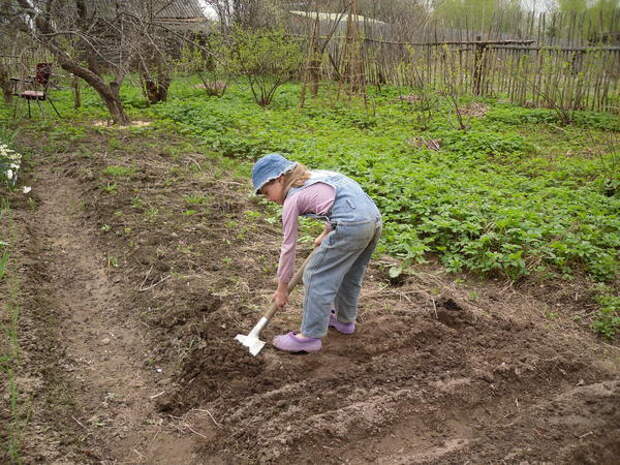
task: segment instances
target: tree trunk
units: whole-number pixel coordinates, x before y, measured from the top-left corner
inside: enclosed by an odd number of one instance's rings
[[[321,59],[322,54],[319,49],[319,37],[321,32],[320,19],[317,3],[316,8],[317,8],[310,46],[310,52],[311,56],[309,65],[310,69],[311,87],[310,85],[312,97],[316,97],[318,95],[320,75]]]
[[[162,101],[166,101],[169,86],[171,81],[167,74],[160,72],[157,76],[153,77],[144,72],[142,76],[144,84],[146,95],[150,104],[154,104]]]
[[[320,79],[321,60],[316,58],[311,61],[310,65],[311,85],[310,87],[312,96],[315,97],[318,95]],[[316,49],[314,53],[319,53]]]
[[[114,123],[123,126],[127,125],[131,122],[125,112],[121,102],[117,100],[101,95],[109,111],[111,116]]]
[[[109,92],[101,92],[99,89],[95,88],[105,103],[112,117],[114,123],[124,126],[129,124],[130,122],[129,118],[126,113],[119,95],[120,86],[116,81],[112,81],[105,91],[109,90]]]
[[[169,65],[164,61],[162,56],[154,52],[148,60],[141,60],[141,77],[144,93],[150,104],[154,104],[159,102],[166,101],[169,87],[171,82]]]
[[[5,103],[9,104],[12,100],[12,85],[6,67],[0,64],[0,87],[2,90]]]
[[[81,99],[80,84],[79,80],[77,76],[74,76],[72,81],[72,85],[74,92],[74,108],[78,110],[81,106]]]
[[[112,81],[108,86],[101,77],[97,75],[88,69],[81,66],[65,56],[65,55],[52,48],[56,55],[62,68],[78,77],[84,80],[97,92],[104,102],[110,113],[114,124],[127,125],[130,121],[125,111],[119,95],[120,85],[118,81]]]

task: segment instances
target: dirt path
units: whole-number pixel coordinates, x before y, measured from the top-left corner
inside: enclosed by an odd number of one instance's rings
[[[84,463],[85,458],[96,463],[151,464],[171,465],[192,463],[194,444],[192,436],[174,434],[169,423],[156,412],[154,400],[165,392],[161,383],[170,375],[164,367],[148,365],[149,354],[146,329],[136,313],[140,310],[131,307],[120,284],[110,281],[105,268],[115,265],[99,250],[92,226],[85,222],[79,186],[73,179],[56,175],[50,168],[39,172],[40,183],[36,186],[41,195],[41,203],[30,224],[35,253],[41,253],[37,258],[44,265],[38,269],[38,302],[43,295],[48,305],[37,310],[42,313],[48,308],[55,312],[58,326],[48,328],[58,336],[56,343],[61,356],[56,365],[59,389],[55,397],[57,402],[68,401],[76,408],[70,415],[80,430],[73,434],[79,447],[72,450],[69,462],[62,442],[56,446],[45,441],[28,444],[28,456],[47,457],[50,463]]]

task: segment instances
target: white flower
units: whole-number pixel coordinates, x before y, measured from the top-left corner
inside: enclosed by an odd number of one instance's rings
[[[24,194],[28,194],[32,189],[30,186],[26,186],[24,187],[23,188],[23,192]]]
[[[10,182],[15,183],[21,163],[22,155],[9,148],[6,144],[0,143],[0,177],[5,177]]]

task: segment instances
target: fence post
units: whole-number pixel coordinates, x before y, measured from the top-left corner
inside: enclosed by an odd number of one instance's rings
[[[475,50],[474,63],[474,73],[473,77],[474,85],[474,95],[481,95],[481,87],[482,77],[484,73],[484,60],[483,60],[486,43],[481,42],[481,36],[477,35],[476,38]]]

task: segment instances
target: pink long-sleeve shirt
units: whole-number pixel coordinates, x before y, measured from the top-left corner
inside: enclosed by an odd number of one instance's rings
[[[298,232],[298,217],[303,214],[310,213],[321,215],[326,214],[331,208],[335,199],[335,189],[331,186],[322,182],[317,182],[287,197],[284,202],[282,214],[283,232],[283,240],[282,244],[277,275],[279,281],[287,283],[291,280],[293,272]]]

